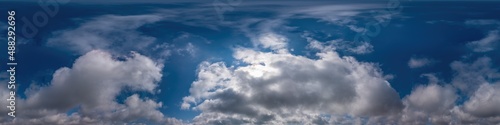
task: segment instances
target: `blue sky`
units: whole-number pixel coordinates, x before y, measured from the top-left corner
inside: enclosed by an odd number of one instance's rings
[[[37,30],[33,35],[26,34],[26,21],[33,23],[42,18],[32,18],[37,14],[48,14],[38,2],[27,1],[0,1],[1,11],[16,10],[17,55],[18,109],[17,118],[0,117],[0,124],[121,124],[126,123],[149,124],[496,124],[500,123],[500,73],[498,69],[500,65],[500,32],[499,1],[432,1],[410,0],[351,1],[344,0],[328,1],[234,1],[230,3],[224,0],[216,1],[84,1],[76,0],[52,2],[59,9],[47,18],[46,24],[34,26]],[[1,97],[8,98],[6,82],[1,82]],[[7,28],[7,20],[0,20],[0,27]],[[2,72],[1,81],[6,81],[7,74]],[[7,114],[8,109],[2,108],[0,113]],[[6,54],[0,61],[7,62]],[[1,44],[0,48],[7,48],[7,44]],[[7,101],[3,99],[2,105],[7,105]],[[6,34],[6,29],[0,32]],[[5,36],[0,36],[6,42]],[[6,13],[0,15],[7,17]]]

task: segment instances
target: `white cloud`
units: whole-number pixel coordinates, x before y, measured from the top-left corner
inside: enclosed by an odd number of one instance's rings
[[[328,51],[317,53],[318,59],[311,59],[306,57],[293,55],[289,53],[263,52],[242,48],[236,48],[233,57],[247,65],[227,67],[223,62],[210,63],[206,62],[200,64],[197,80],[192,85],[190,89],[190,96],[185,97],[182,105],[183,109],[192,109],[202,111],[202,113],[194,119],[195,123],[202,124],[218,123],[227,124],[241,124],[245,123],[256,124],[284,124],[289,123],[310,124],[321,121],[323,115],[339,115],[372,116],[385,115],[400,112],[402,104],[397,93],[384,78],[381,71],[376,64],[359,62],[352,57],[342,57],[333,51]]]
[[[418,58],[412,57],[408,62],[408,66],[411,68],[420,68],[431,64],[434,62],[430,59],[424,58]]]
[[[143,120],[156,123],[163,123],[176,121],[171,118],[166,118],[158,109],[162,107],[162,103],[149,99],[144,99],[134,94],[125,99],[123,104],[117,102],[116,97],[124,91],[133,92],[147,92],[153,95],[162,77],[161,71],[163,66],[155,62],[149,58],[134,52],[130,56],[120,60],[115,59],[110,53],[100,50],[93,50],[80,57],[76,60],[71,68],[64,67],[59,69],[53,74],[53,78],[49,86],[41,87],[35,87],[27,91],[27,98],[18,100],[18,115],[15,121],[4,123],[7,124],[62,124],[66,125],[71,124],[115,124],[139,122]],[[66,115],[67,111],[77,109],[76,112],[70,115]]]
[[[56,31],[53,35],[53,37],[48,39],[48,46],[63,47],[80,54],[84,54],[95,49],[102,49],[110,51],[114,53],[125,53],[131,51],[137,51],[141,52],[156,40],[156,38],[144,35],[136,30],[146,24],[153,23],[158,21],[163,17],[156,15],[135,15],[127,16],[105,15],[103,16],[96,17],[91,20],[80,25],[78,28],[59,31]],[[139,40],[142,44],[136,44]]]
[[[478,58],[478,59],[472,63],[466,63],[458,61],[456,61],[450,64],[451,68],[456,72],[451,82],[456,88],[460,90],[469,95],[471,95],[478,89],[480,85],[486,83],[490,83],[487,81],[489,81],[500,78],[500,74],[497,69],[491,68],[491,59],[487,57]]]
[[[440,112],[445,112],[453,107],[458,96],[455,94],[455,90],[451,86],[447,86],[443,87],[436,84],[429,84],[431,85],[423,86],[418,86],[410,95],[405,98],[408,104],[407,106],[410,108],[414,108],[427,113]]]
[[[0,123],[2,123],[4,121],[11,120],[10,116],[7,116],[7,113],[11,111],[6,107],[10,105],[8,100],[7,102],[7,100],[10,96],[10,90],[9,90],[7,85],[9,80],[9,74],[6,72],[0,72],[0,106],[0,112],[2,115],[6,115],[4,117],[0,117]]]
[[[469,42],[467,45],[469,47],[475,52],[486,52],[494,50],[496,48],[497,44],[500,40],[500,35],[498,30],[492,30],[494,31],[489,31],[486,37],[476,41]]]
[[[469,20],[465,21],[465,25],[476,27],[482,30],[488,31],[485,35],[485,37],[481,39],[476,41],[472,41],[466,44],[468,46],[467,47],[471,48],[474,52],[487,52],[495,50],[497,47],[500,40],[500,32],[499,34],[500,26],[500,21],[496,20],[484,19],[480,20]]]
[[[328,41],[326,42],[321,42],[316,40],[309,37],[306,37],[306,38],[309,43],[307,47],[308,48],[317,50],[322,51],[331,51],[335,50],[340,51],[357,54],[367,54],[373,52],[373,47],[370,43],[366,42],[355,42],[345,41],[341,39]]]
[[[479,25],[477,26],[482,25],[500,25],[500,21],[494,20],[488,20],[485,19],[481,20],[469,20],[465,21],[465,24],[468,25]]]
[[[475,116],[481,117],[485,117],[500,116],[500,108],[497,107],[500,105],[500,81],[499,83],[491,84],[482,84],[468,101],[464,103],[464,107],[465,111]]]
[[[453,87],[448,85],[446,86],[441,86],[434,83],[426,86],[422,85],[413,90],[411,94],[404,98],[404,103],[406,107],[402,112],[403,116],[402,117],[401,122],[405,124],[426,124],[428,121],[437,124],[450,123],[451,119],[450,114],[450,110],[455,106],[455,102],[458,97]]]
[[[500,122],[500,111],[495,109],[500,102],[497,83],[491,85],[490,81],[500,78],[497,70],[491,68],[491,59],[484,57],[470,63],[454,62],[450,65],[455,74],[450,84],[443,81],[433,74],[422,74],[429,79],[428,85],[419,85],[401,101],[398,97],[397,92],[392,89],[375,64],[359,62],[352,57],[338,55],[333,45],[309,39],[309,47],[321,51],[315,54],[320,58],[313,59],[288,53],[266,52],[243,48],[235,48],[234,58],[244,63],[244,65],[232,66],[227,67],[225,63],[221,62],[212,63],[206,62],[200,64],[198,78],[192,85],[190,89],[190,96],[185,97],[182,105],[182,109],[191,109],[203,112],[192,120],[197,124],[364,124],[470,124],[492,124]],[[460,93],[471,91],[463,104],[457,102]],[[422,59],[432,62],[428,59]]]
[[[295,8],[294,10],[286,10],[282,12],[286,14],[287,15],[293,15],[302,18],[318,18],[324,21],[342,25],[353,21],[355,20],[345,19],[347,18],[355,16],[359,14],[364,10],[371,9],[379,9],[384,8],[384,6],[380,4],[350,4],[352,5],[346,4],[337,4],[335,5],[319,5],[312,7],[299,9]]]
[[[268,48],[272,50],[278,51],[282,51],[287,52],[286,50],[287,44],[287,39],[284,37],[280,35],[273,33],[264,33],[262,34],[261,34],[258,40],[259,44],[258,42],[257,44],[262,46],[264,48]]]
[[[373,47],[370,43],[366,42],[362,42],[360,45],[352,48],[348,48],[348,51],[358,54],[364,54],[371,53],[373,51]]]

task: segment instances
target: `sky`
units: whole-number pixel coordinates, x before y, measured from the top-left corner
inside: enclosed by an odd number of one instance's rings
[[[218,0],[197,0],[179,1],[141,0],[111,1],[55,0],[42,1],[22,0],[1,0],[0,5],[0,35],[0,41],[7,41],[8,11],[15,11],[16,31],[16,93],[16,118],[9,116],[9,82],[7,42],[0,43],[2,68],[0,72],[0,125],[29,125],[134,124],[157,125],[206,125],[267,124],[285,125],[374,124],[414,125],[469,124],[500,124],[500,15],[500,1],[444,0],[317,0],[310,1]]]

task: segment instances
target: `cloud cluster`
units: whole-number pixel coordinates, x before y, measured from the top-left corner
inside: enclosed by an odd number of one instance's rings
[[[11,122],[5,124],[63,124],[67,125],[72,124],[107,124],[138,123],[145,120],[154,123],[162,123],[167,122],[165,116],[158,109],[162,107],[162,103],[154,100],[142,97],[137,94],[133,94],[127,97],[122,103],[118,102],[116,98],[124,91],[133,92],[146,92],[152,94],[156,91],[158,84],[162,77],[161,73],[163,66],[155,62],[149,58],[134,52],[129,56],[119,60],[106,51],[98,50],[93,50],[80,57],[76,60],[71,68],[65,67],[59,69],[54,73],[50,85],[41,87],[32,85],[29,89],[25,91],[27,98],[18,100],[18,116]],[[67,115],[68,111],[73,113]]]
[[[347,56],[341,57],[334,51],[323,51],[316,54],[320,59],[313,59],[281,52],[264,52],[238,47],[233,55],[234,58],[244,63],[244,65],[227,67],[225,63],[221,62],[212,63],[206,62],[199,65],[198,80],[193,83],[190,89],[190,95],[183,99],[182,108],[203,111],[194,120],[196,124],[214,124],[218,123],[231,124],[249,123],[254,124],[285,124],[289,123],[312,124],[330,121],[329,115],[375,116],[384,115],[400,112],[403,106],[397,93],[383,77],[382,73],[376,64],[360,62],[352,57]]]
[[[494,50],[498,41],[500,41],[500,35],[498,30],[492,30],[494,31],[489,31],[486,37],[476,41],[472,41],[466,45],[473,49],[473,51],[478,52],[486,52]]]
[[[308,37],[306,37],[306,38],[309,43],[307,47],[307,48],[315,50],[324,51],[338,51],[350,53],[359,54],[367,54],[372,52],[373,51],[373,47],[370,43],[366,42],[357,42],[345,41],[341,39],[328,41],[326,42],[321,42],[312,38]]]

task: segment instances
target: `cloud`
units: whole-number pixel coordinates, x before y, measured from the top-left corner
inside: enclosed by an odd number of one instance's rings
[[[461,105],[456,105],[452,111],[452,115],[458,118],[459,122],[466,124],[470,124],[474,123],[479,124],[494,124],[500,122],[500,110],[498,110],[497,106],[500,102],[499,96],[500,82],[499,80],[500,76],[498,69],[492,68],[491,59],[487,57],[481,57],[471,63],[468,63],[456,61],[451,64],[452,69],[456,72],[451,82],[454,87],[458,90],[464,93],[468,99]]]
[[[163,17],[156,15],[136,15],[126,16],[106,15],[102,15],[94,18],[82,24],[78,27],[74,29],[69,29],[55,32],[52,37],[47,40],[49,46],[60,47],[70,50],[79,54],[84,54],[95,49],[101,49],[110,51],[114,53],[125,53],[131,51],[137,51],[141,52],[154,42],[156,38],[144,35],[140,32],[136,30],[146,24],[153,23],[159,21]],[[137,44],[137,40],[141,42],[141,44]]]
[[[500,80],[499,82],[500,74],[496,68],[492,68],[491,59],[487,57],[482,57],[471,63],[458,62],[453,62],[451,65],[452,69],[457,73],[452,80],[452,84],[458,89],[468,95],[469,99],[466,101],[460,109],[462,114],[467,114],[471,117],[483,118],[492,117],[498,117],[500,120],[500,110],[498,110],[497,105],[500,104],[499,92],[500,88]]]
[[[411,68],[420,68],[426,66],[427,66],[433,63],[434,61],[431,60],[426,58],[418,58],[412,57],[408,62],[408,66]]]
[[[483,19],[481,20],[469,20],[465,21],[464,25],[472,26],[478,28],[482,30],[488,31],[485,36],[485,37],[481,39],[476,41],[472,41],[466,44],[466,46],[473,50],[475,52],[487,52],[495,50],[495,49],[498,45],[498,41],[500,41],[500,32],[499,34],[500,26],[500,21],[496,20]]]
[[[258,39],[258,43],[256,44],[262,46],[262,48],[265,48],[277,51],[287,52],[286,48],[287,46],[287,38],[286,38],[283,36],[273,33],[262,33]]]
[[[484,25],[500,25],[500,21],[494,20],[487,20],[483,19],[485,20],[469,20],[465,21],[465,24],[468,25],[479,25],[477,26]]]
[[[487,57],[482,57],[469,64],[464,62],[458,61],[452,62],[450,65],[452,69],[455,73],[451,83],[458,89],[469,95],[471,95],[478,89],[480,85],[485,83],[489,83],[489,81],[500,78],[500,73],[498,73],[498,69],[491,68],[492,64],[491,63],[491,59]]]
[[[10,105],[8,100],[7,102],[7,100],[10,96],[10,90],[9,90],[7,85],[9,80],[9,75],[8,73],[4,71],[5,72],[0,72],[0,106],[3,108],[0,108],[0,113],[6,116],[4,117],[0,117],[0,123],[2,123],[4,121],[11,120],[10,116],[7,116],[7,113],[11,111],[7,108],[6,107]]]
[[[421,85],[414,89],[411,94],[404,98],[404,103],[406,107],[402,112],[403,116],[402,117],[401,122],[405,124],[425,124],[429,121],[436,124],[450,123],[451,119],[450,115],[450,111],[455,105],[455,101],[459,98],[454,89],[451,85],[441,86],[434,83],[429,85]]]
[[[494,31],[489,31],[486,37],[476,41],[474,41],[467,43],[467,46],[471,48],[475,52],[486,52],[494,50],[496,48],[497,44],[500,40],[499,31],[497,30],[492,30]]]
[[[26,93],[27,99],[18,100],[18,117],[11,123],[6,124],[105,124],[114,124],[140,122],[142,120],[158,123],[168,122],[163,114],[158,109],[162,107],[162,103],[146,98],[141,98],[138,94],[134,94],[126,98],[123,103],[119,103],[116,99],[122,92],[126,91],[134,93],[139,92],[154,93],[162,77],[161,73],[163,66],[155,62],[149,58],[134,52],[129,56],[119,60],[106,51],[98,50],[92,50],[76,60],[71,68],[65,67],[59,69],[54,73],[50,85],[41,87],[31,87]],[[69,115],[66,115],[67,111],[75,110],[77,111]]]
[[[330,119],[321,116],[326,115],[340,115],[373,116],[384,115],[399,112],[402,108],[402,104],[397,93],[383,77],[382,73],[376,64],[371,63],[359,62],[352,57],[346,56],[342,57],[333,51],[325,51],[317,53],[318,59],[313,59],[288,53],[262,52],[245,48],[237,48],[233,54],[234,58],[246,64],[242,66],[233,66],[227,67],[225,63],[221,62],[212,63],[204,62],[198,67],[198,78],[192,85],[190,89],[190,95],[184,98],[182,108],[198,110],[203,112],[194,119],[195,124],[213,124],[217,123],[228,124],[241,124],[245,123],[256,124],[285,124],[289,123],[310,124]]]
[[[309,43],[309,46],[308,44],[307,48],[321,51],[333,51],[333,50],[351,53],[358,54],[367,54],[373,52],[373,47],[370,43],[366,42],[357,42],[345,41],[341,39],[328,41],[326,42],[321,42],[309,37],[306,37],[306,38]]]
[[[500,116],[500,108],[498,108],[498,105],[500,105],[500,82],[493,84],[482,84],[476,91],[470,99],[466,102],[465,101],[464,107],[465,111],[475,116],[482,117],[487,117]]]

